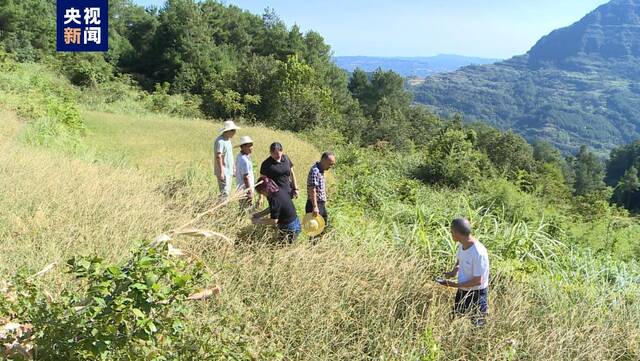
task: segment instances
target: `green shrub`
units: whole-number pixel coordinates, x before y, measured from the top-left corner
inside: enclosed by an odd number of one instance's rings
[[[147,96],[147,100],[151,111],[161,113],[183,117],[189,117],[202,118],[204,116],[200,109],[202,102],[200,96],[188,94],[170,95],[169,90],[170,86],[169,83],[155,84],[155,91]]]
[[[473,141],[474,132],[451,128],[445,130],[429,142],[424,156],[422,165],[416,170],[416,176],[428,183],[455,187],[459,187],[487,176],[491,176],[493,172],[491,164],[487,156],[474,148]]]
[[[517,220],[532,221],[538,219],[542,210],[541,206],[534,196],[520,191],[518,187],[505,179],[497,178],[480,182],[475,188],[476,195],[474,198],[476,207],[484,207],[491,210],[495,214],[501,216],[503,220],[512,221],[519,221]]]
[[[65,54],[61,57],[60,66],[63,74],[65,74],[72,84],[83,87],[95,87],[113,78],[114,68],[107,62],[101,54],[73,54]]]
[[[38,287],[32,277],[19,276],[14,280],[15,296],[9,297],[5,294],[0,295],[0,310],[2,314],[20,323],[32,324],[35,336],[32,341],[36,347],[39,360],[137,360],[141,359],[152,360],[178,359],[179,349],[182,345],[184,327],[182,320],[187,309],[184,303],[185,299],[204,278],[201,264],[189,264],[169,255],[169,247],[166,243],[160,247],[140,247],[126,263],[119,265],[111,265],[96,257],[81,257],[68,260],[68,271],[76,280],[75,286],[64,290],[59,297],[53,298]]]

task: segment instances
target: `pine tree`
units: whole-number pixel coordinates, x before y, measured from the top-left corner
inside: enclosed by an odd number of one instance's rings
[[[575,172],[574,195],[585,195],[591,192],[604,188],[604,166],[601,160],[592,152],[588,150],[587,146],[582,145],[574,161],[573,167]]]
[[[640,188],[640,182],[638,178],[638,171],[635,166],[631,166],[624,174],[618,183],[616,190],[616,198],[618,202],[628,209],[635,209],[634,205],[631,204],[636,193]]]

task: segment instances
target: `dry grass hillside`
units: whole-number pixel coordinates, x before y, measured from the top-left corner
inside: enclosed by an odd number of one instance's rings
[[[335,229],[314,246],[304,238],[292,246],[275,246],[263,228],[253,226],[232,204],[200,220],[195,226],[224,233],[233,243],[217,239],[180,239],[178,245],[204,260],[223,292],[216,298],[193,304],[187,324],[198,342],[193,351],[197,359],[388,360],[638,360],[640,345],[639,317],[631,307],[615,307],[581,296],[581,289],[560,293],[543,281],[517,279],[496,268],[492,275],[491,315],[487,328],[476,329],[466,320],[451,320],[449,314],[452,291],[441,288],[430,280],[441,270],[434,259],[404,249],[377,233],[378,224],[354,214],[335,214]],[[35,271],[54,261],[59,264],[45,279],[42,286],[55,291],[65,286],[66,277],[59,263],[76,254],[97,254],[115,261],[123,259],[139,240],[148,239],[184,223],[217,203],[211,183],[209,151],[217,125],[203,121],[153,117],[134,117],[92,112],[83,114],[88,128],[84,141],[89,152],[82,159],[18,142],[22,124],[12,113],[0,113],[0,246],[5,250],[0,257],[0,274],[10,274],[23,267]],[[280,140],[297,165],[299,178],[304,179],[307,167],[318,157],[319,151],[291,134],[247,126],[240,134],[249,134],[256,140],[256,168],[272,140]]]

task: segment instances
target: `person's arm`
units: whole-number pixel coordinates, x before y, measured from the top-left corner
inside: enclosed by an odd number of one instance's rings
[[[481,285],[482,283],[482,276],[478,276],[474,277],[468,281],[463,283],[459,283],[447,280],[443,282],[443,285],[450,287],[457,288],[469,288]]]
[[[308,186],[308,196],[310,201],[312,205],[312,213],[315,218],[319,215],[319,208],[317,202],[317,191],[315,187],[316,186]]]
[[[280,209],[280,205],[277,199],[272,199],[269,203],[269,207],[263,211],[256,214],[254,216],[252,219],[252,224],[258,224],[269,225],[274,226],[278,224],[278,221]],[[269,214],[269,218],[265,217]]]
[[[215,176],[222,182],[225,178],[224,166],[223,151],[223,147],[221,143],[217,139],[214,143],[214,161],[215,163],[214,168]]]
[[[263,161],[260,167],[260,173],[259,177],[263,177],[266,176],[266,166],[265,161]],[[263,203],[263,195],[260,193],[258,193],[258,195],[256,205],[257,208],[261,207]]]
[[[291,177],[290,175],[291,180],[292,190],[292,194],[294,198],[298,196],[299,194],[299,190],[298,186],[297,181],[293,167],[292,165],[291,167]]]
[[[275,226],[278,224],[278,220],[276,219],[266,218],[262,217],[264,218],[252,218],[252,223],[255,224],[260,224],[264,225]]]
[[[319,213],[317,194],[318,179],[317,170],[315,167],[312,167],[307,177],[307,190],[308,198],[311,203],[312,207],[312,213],[315,218]]]
[[[243,157],[239,157],[236,163],[236,167],[238,172],[242,175],[242,184],[244,187],[243,191],[246,198],[252,203],[254,191],[254,185],[250,181],[250,176],[252,172],[251,162]]]
[[[258,197],[256,205],[257,208],[260,208],[262,206],[264,198],[266,198],[260,193],[258,193]],[[266,176],[261,172],[260,177]]]
[[[216,170],[216,176],[217,176],[219,180],[223,181],[225,178],[225,174],[223,170],[224,169],[224,165],[222,153],[218,152],[217,151],[215,156],[215,160],[218,166]]]
[[[456,261],[456,263],[453,269],[449,272],[444,273],[444,276],[448,278],[452,278],[456,276],[458,272],[459,268],[459,261]]]
[[[262,218],[270,214],[270,208],[266,208],[265,210],[258,212],[254,214],[253,214],[252,218]]]
[[[246,190],[246,194],[247,198],[248,199],[252,201],[253,199],[253,186],[250,181],[248,172],[247,173],[243,175],[243,180],[244,186]]]

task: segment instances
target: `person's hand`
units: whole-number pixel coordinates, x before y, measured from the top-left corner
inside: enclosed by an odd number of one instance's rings
[[[317,217],[319,214],[319,209],[318,207],[314,207],[312,213],[313,217]]]
[[[440,284],[447,287],[457,287],[457,283],[449,280],[444,279],[440,282],[437,282]]]
[[[299,194],[299,193],[298,189],[293,189],[292,192],[292,198],[297,198]]]

